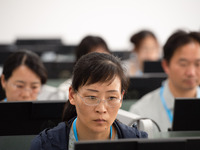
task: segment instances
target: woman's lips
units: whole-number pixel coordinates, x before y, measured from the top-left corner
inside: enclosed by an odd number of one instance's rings
[[[107,121],[103,119],[97,119],[93,121],[96,121],[94,122],[103,123]]]

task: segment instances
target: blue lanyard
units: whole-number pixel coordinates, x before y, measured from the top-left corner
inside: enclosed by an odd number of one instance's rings
[[[7,98],[6,99],[5,97],[4,102],[7,102]]]
[[[170,109],[167,107],[165,99],[163,95],[164,91],[164,87],[163,85],[160,89],[160,95],[161,101],[167,114],[170,121],[170,123],[172,123],[173,117],[173,115]]]
[[[76,125],[77,117],[74,121],[73,126],[73,130],[76,141],[78,141],[77,130],[76,129]],[[110,140],[112,137],[112,124],[110,127]]]
[[[200,98],[200,88],[198,86],[197,91],[197,98]]]

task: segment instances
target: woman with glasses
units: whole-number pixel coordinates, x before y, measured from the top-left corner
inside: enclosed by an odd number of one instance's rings
[[[56,127],[52,129],[47,129],[43,131],[32,141],[31,150],[39,149],[46,150],[60,149],[67,150],[72,150],[74,147],[73,143],[77,141],[88,140],[110,140],[128,138],[146,138],[147,136],[146,132],[139,131],[134,127],[129,127],[123,124],[116,120],[117,113],[122,104],[124,94],[128,87],[128,80],[122,68],[120,60],[112,55],[100,53],[92,52],[81,57],[76,64],[74,68],[72,81],[72,85],[69,89],[69,99],[66,104],[63,114],[63,121]]]
[[[45,84],[47,80],[47,72],[39,56],[35,53],[29,50],[21,50],[19,51],[13,52],[6,60],[3,66],[3,71],[1,76],[0,93],[0,100],[1,102],[12,101],[24,101],[45,100],[57,100],[62,97],[58,95],[62,95],[64,98],[64,93],[63,93],[59,91],[54,87],[49,86]]]
[[[36,100],[40,90],[42,84],[46,83],[47,77],[47,73],[45,68],[39,57],[39,56],[32,52],[27,50],[28,51],[22,50],[24,51],[19,51],[11,54],[6,60],[3,67],[3,71],[1,77],[1,83],[2,87],[5,92],[5,97],[2,101],[27,101]]]

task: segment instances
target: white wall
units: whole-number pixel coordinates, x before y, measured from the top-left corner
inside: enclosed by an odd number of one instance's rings
[[[0,43],[9,43],[14,42],[16,38],[21,37],[33,38],[54,37],[60,37],[65,44],[78,44],[83,37],[88,34],[93,34],[102,36],[107,42],[109,46],[112,50],[130,49],[130,44],[129,39],[132,34],[140,29],[146,28],[152,30],[160,40],[161,44],[163,44],[172,32],[179,28],[200,31],[200,0],[0,0]]]

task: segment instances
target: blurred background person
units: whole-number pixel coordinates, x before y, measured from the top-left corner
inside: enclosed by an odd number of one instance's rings
[[[162,66],[164,70],[168,77],[166,81],[164,81],[161,87],[145,95],[134,104],[130,108],[130,112],[132,112],[146,118],[150,118],[157,122],[161,129],[161,131],[168,131],[169,128],[171,128],[173,118],[174,104],[175,98],[200,98],[200,90],[199,86],[200,82],[200,32],[186,32],[181,30],[177,31],[170,36],[166,42],[163,48],[164,54],[162,62]]]
[[[148,30],[142,30],[138,32],[131,36],[130,41],[133,45],[132,53],[130,57],[130,60],[128,64],[128,76],[139,76],[143,74],[143,65],[144,61],[156,61],[160,59],[161,57],[161,52],[159,43],[154,33]]]
[[[93,52],[105,53],[109,54],[111,53],[109,49],[107,44],[103,38],[99,36],[89,35],[88,35],[84,37],[76,48],[75,51],[76,59],[75,64],[80,58],[80,57],[86,54]],[[62,83],[58,86],[58,89],[66,93],[65,97],[69,97],[68,96],[69,87],[71,86],[71,78]]]
[[[64,93],[58,91],[57,88],[46,85],[45,84],[47,80],[48,74],[47,76],[47,71],[44,66],[39,56],[35,53],[29,50],[22,50],[13,53],[7,58],[3,66],[3,69],[1,77],[1,85],[0,89],[1,93],[1,101],[24,101],[45,100],[61,100],[65,99],[64,97]]]

